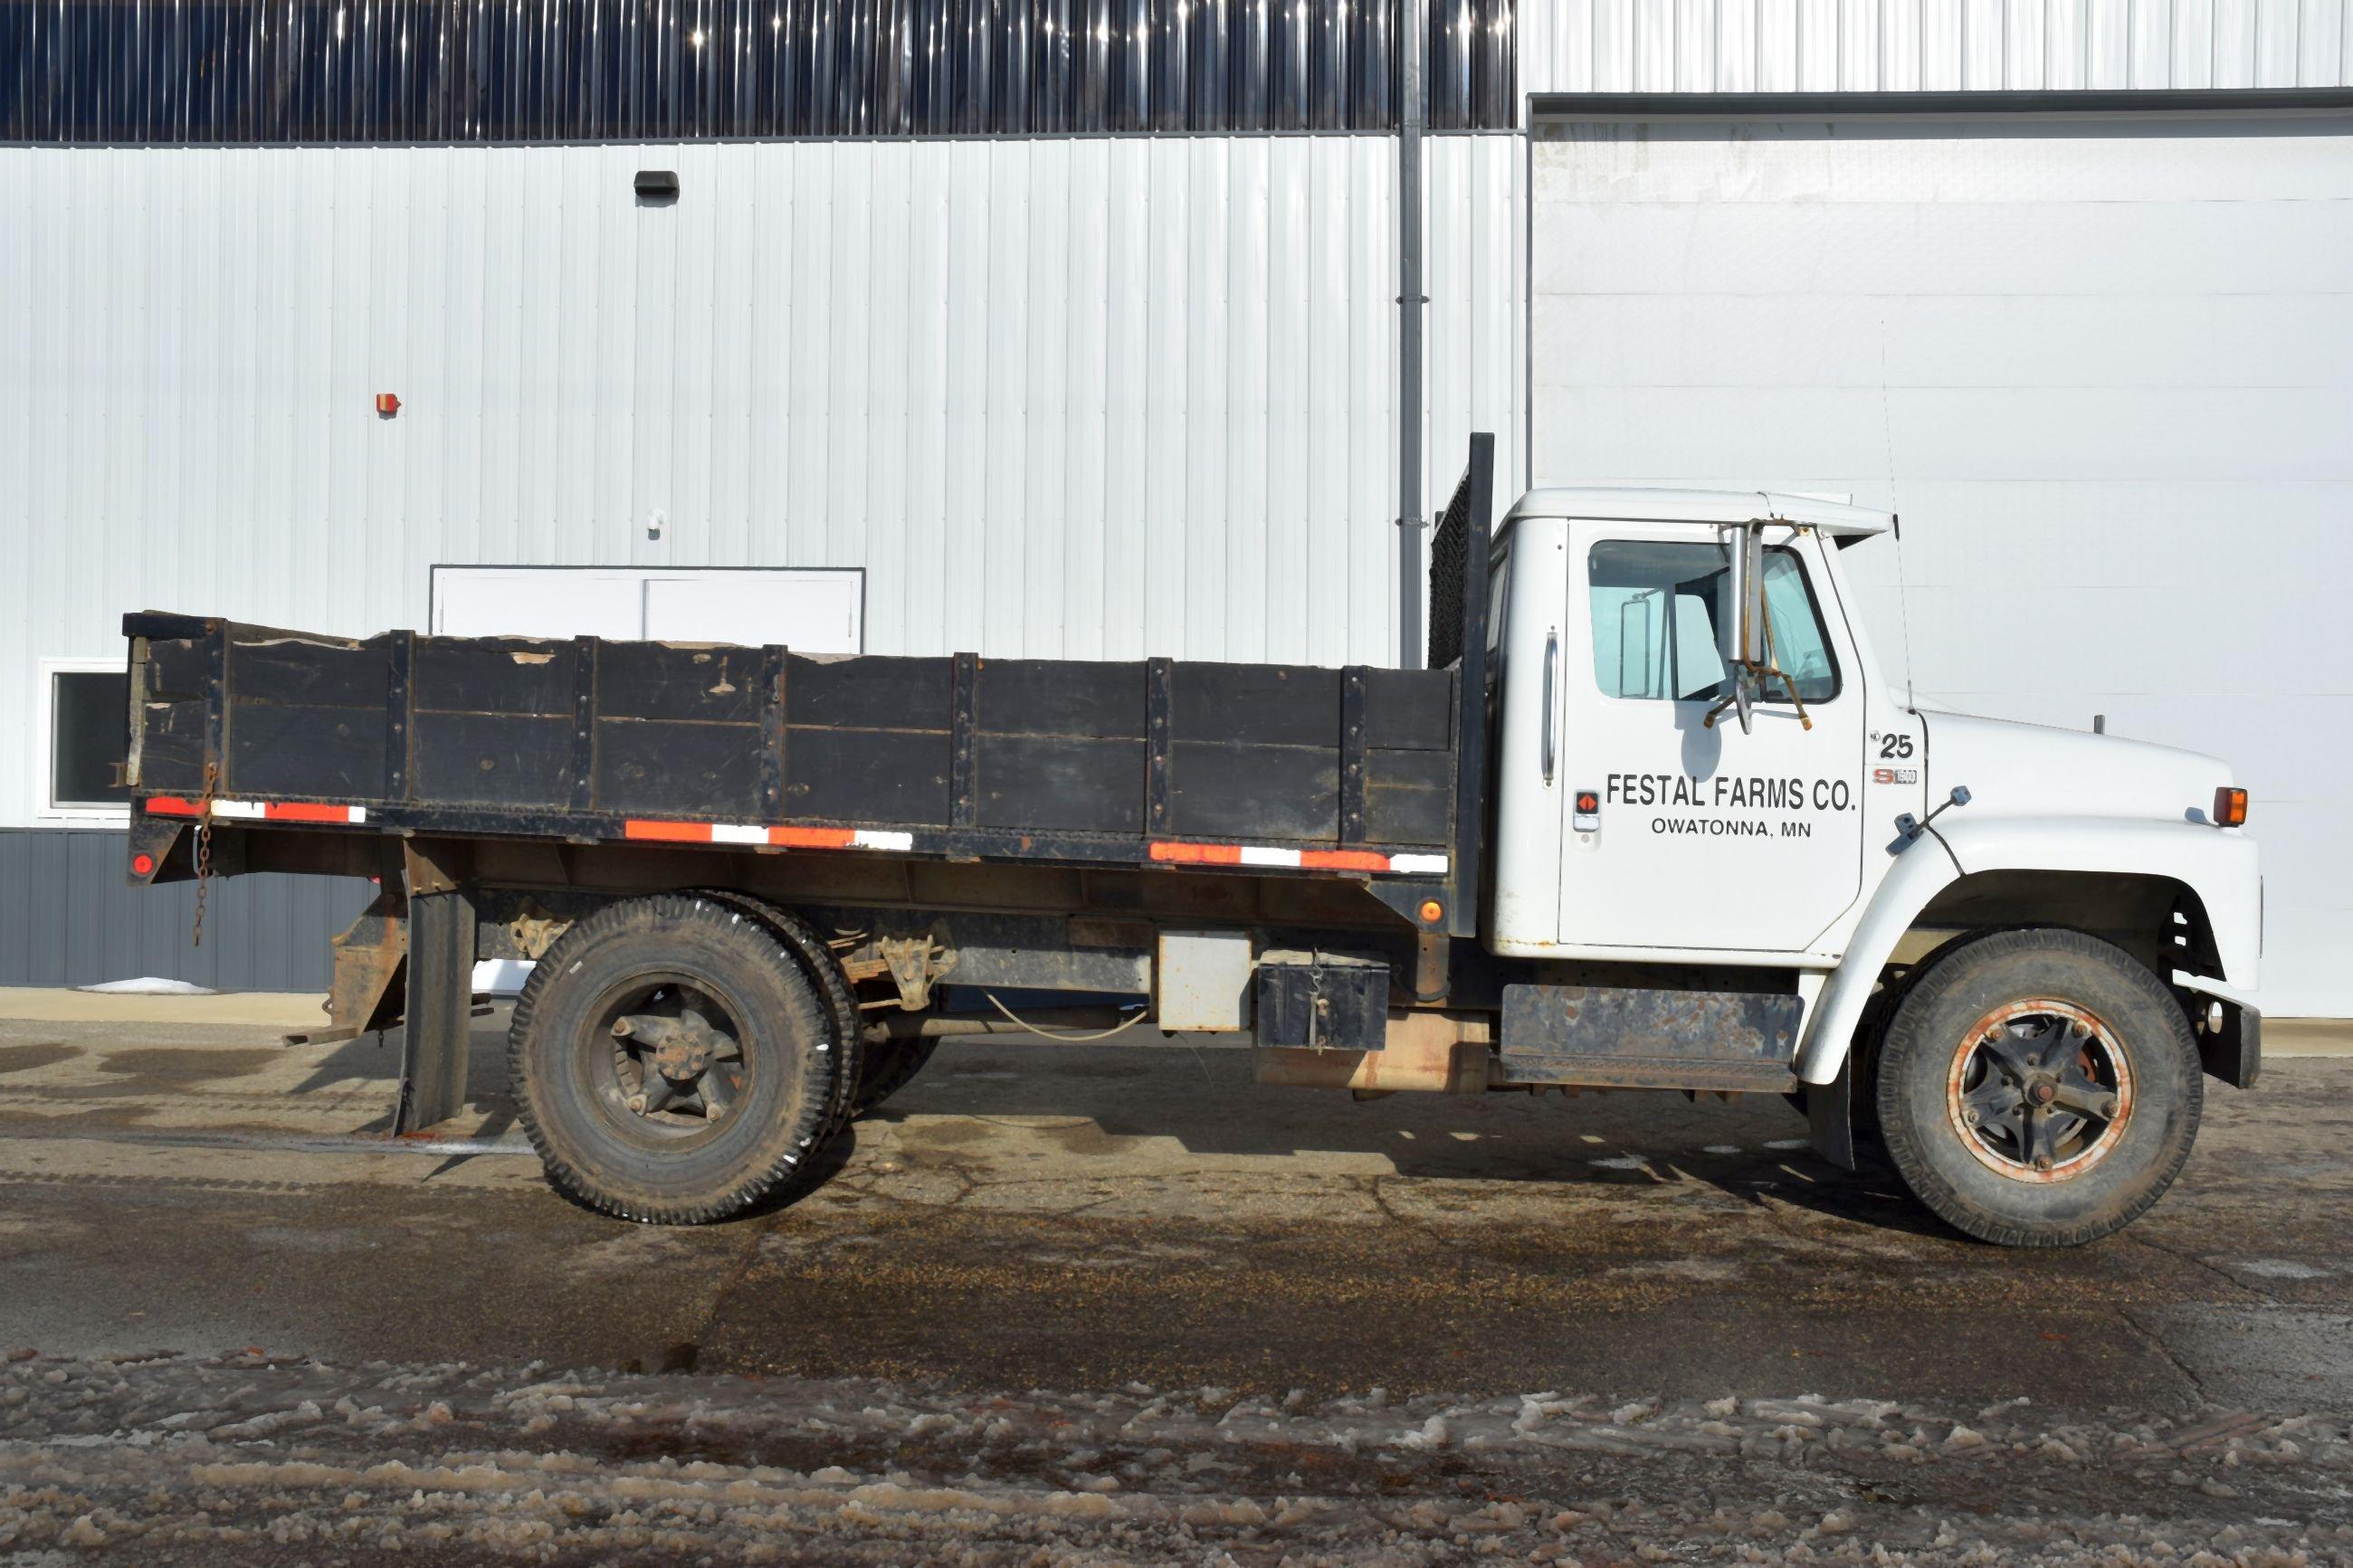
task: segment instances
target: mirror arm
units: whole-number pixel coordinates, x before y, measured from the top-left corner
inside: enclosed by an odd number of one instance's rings
[[[1712,730],[1725,711],[1739,704],[1738,684],[1745,679],[1755,681],[1760,699],[1774,680],[1779,680],[1805,731],[1810,731],[1814,724],[1794,680],[1774,663],[1777,648],[1770,617],[1769,602],[1763,591],[1760,568],[1754,591],[1758,613],[1762,660],[1747,659],[1744,615],[1748,593],[1746,579],[1752,574],[1745,572],[1734,574],[1741,590],[1735,595],[1735,638],[1739,653],[1731,664],[1734,692],[1718,700],[1703,718],[1703,728]],[[1746,713],[1742,714],[1744,732],[1748,728]]]

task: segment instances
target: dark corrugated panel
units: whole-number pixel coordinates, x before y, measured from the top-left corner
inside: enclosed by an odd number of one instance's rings
[[[1112,132],[1388,130],[1397,123],[1398,0],[29,0],[0,5],[0,140],[42,142],[215,143],[510,142],[806,136],[877,137]],[[1505,129],[1515,123],[1514,0],[1420,0],[1428,7],[1428,123],[1438,129]]]
[[[125,834],[69,829],[0,829],[0,985],[65,986],[145,976],[183,980],[221,990],[324,992],[329,981],[329,939],[364,909],[373,889],[363,880],[271,874],[217,879],[209,886],[204,945],[191,947],[194,884],[134,889],[125,881]]]

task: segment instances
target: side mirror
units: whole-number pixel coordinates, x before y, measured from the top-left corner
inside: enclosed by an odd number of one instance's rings
[[[1738,662],[1752,669],[1762,668],[1767,658],[1766,640],[1764,522],[1753,521],[1741,527],[1736,547],[1743,563],[1735,577],[1738,587],[1736,621],[1740,645]]]
[[[1735,526],[1727,531],[1729,611],[1721,626],[1723,657],[1732,686],[1730,701],[1745,734],[1752,731],[1753,708],[1762,693],[1758,672],[1766,658],[1765,641],[1763,522],[1758,521]]]

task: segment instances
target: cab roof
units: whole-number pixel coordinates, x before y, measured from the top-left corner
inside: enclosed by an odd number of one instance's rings
[[[1528,491],[1509,510],[1504,522],[1523,516],[1657,522],[1740,523],[1763,517],[1813,527],[1833,537],[1860,538],[1890,531],[1896,520],[1894,513],[1784,492],[1723,490],[1623,486],[1541,488]]]

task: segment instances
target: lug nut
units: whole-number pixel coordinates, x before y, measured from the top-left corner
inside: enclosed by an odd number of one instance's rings
[[[2112,1096],[2103,1100],[2100,1105],[2099,1113],[2104,1120],[2113,1120],[2117,1114],[2119,1108],[2119,1100]]]
[[[631,1094],[626,1102],[628,1110],[635,1113],[644,1114],[648,1102],[647,1096],[641,1092]]]
[[[1980,1121],[1980,1114],[1975,1108],[1964,1110],[1963,1118],[1965,1124],[1973,1127],[1978,1126]]]
[[[2035,1168],[2038,1172],[2048,1173],[2052,1167],[2052,1162],[2049,1156],[2038,1156],[2034,1163]]]
[[[627,1038],[633,1033],[633,1026],[629,1019],[626,1017],[615,1020],[609,1030],[615,1038]]]

